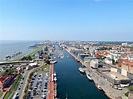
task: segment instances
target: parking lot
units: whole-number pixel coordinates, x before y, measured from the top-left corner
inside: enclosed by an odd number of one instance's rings
[[[47,73],[40,71],[39,72],[35,72],[33,76],[32,77],[32,81],[31,79],[30,85],[32,90],[29,89],[28,92],[28,99],[46,99],[46,97],[48,93],[48,73]]]

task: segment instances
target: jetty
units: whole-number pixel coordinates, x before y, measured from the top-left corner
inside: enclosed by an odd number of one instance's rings
[[[50,66],[49,75],[49,79],[48,88],[49,92],[47,96],[47,99],[56,99],[57,95],[57,85],[56,80],[57,82],[56,73],[54,71],[54,64],[51,64]]]

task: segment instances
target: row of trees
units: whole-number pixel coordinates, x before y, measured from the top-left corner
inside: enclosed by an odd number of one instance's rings
[[[25,56],[20,60],[32,60],[34,59],[30,56]]]

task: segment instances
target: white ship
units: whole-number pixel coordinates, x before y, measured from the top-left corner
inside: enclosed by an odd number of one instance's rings
[[[84,68],[79,67],[78,69],[81,73],[85,73],[85,72]]]
[[[89,74],[86,74],[87,78],[91,81],[93,80]]]

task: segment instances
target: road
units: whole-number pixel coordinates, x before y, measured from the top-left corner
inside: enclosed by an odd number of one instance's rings
[[[23,82],[23,84],[21,84],[21,89],[16,91],[20,94],[19,95],[20,99],[23,99],[24,93],[24,91],[28,82],[28,78],[30,73],[33,72],[34,69],[30,70],[25,72],[25,76]],[[20,85],[19,84],[19,86],[20,86]]]

